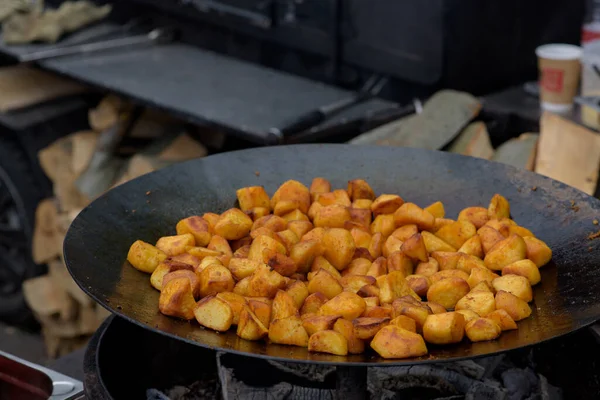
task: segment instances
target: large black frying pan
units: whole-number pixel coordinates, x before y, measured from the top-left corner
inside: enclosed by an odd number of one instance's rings
[[[573,188],[530,172],[491,162],[452,154],[414,149],[343,145],[299,145],[245,150],[217,155],[184,163],[149,174],[111,190],[82,211],[72,224],[64,241],[64,255],[69,270],[80,287],[111,312],[146,328],[197,345],[245,355],[291,361],[355,365],[425,363],[488,355],[527,346],[560,336],[586,326],[600,319],[600,240],[589,239],[588,235],[600,228],[592,222],[600,216],[600,202]],[[497,341],[472,343],[465,339],[461,344],[441,347],[429,345],[430,354],[422,358],[406,360],[383,360],[373,352],[345,357],[312,353],[303,348],[247,341],[237,337],[234,331],[222,334],[201,328],[195,321],[187,322],[164,316],[158,312],[158,292],[150,286],[148,275],[136,270],[125,261],[129,245],[138,238],[153,244],[160,236],[174,234],[177,221],[185,217],[211,211],[220,213],[236,204],[235,190],[244,186],[263,185],[271,195],[284,180],[295,179],[308,185],[317,176],[327,177],[335,188],[345,188],[349,179],[365,178],[377,193],[398,193],[406,200],[424,206],[442,199],[449,217],[454,218],[465,206],[486,205],[496,192],[509,198],[513,218],[547,243],[554,250],[553,262],[542,269],[542,282],[534,288],[533,316],[519,323],[519,330],[504,332]]]

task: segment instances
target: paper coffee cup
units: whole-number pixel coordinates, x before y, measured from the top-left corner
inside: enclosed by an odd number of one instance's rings
[[[577,46],[566,44],[549,44],[540,46],[536,50],[536,54],[538,58],[540,100],[542,109],[554,112],[564,112],[568,111],[572,108],[575,95],[577,94],[581,70],[581,65],[580,61],[582,54],[582,49]]]

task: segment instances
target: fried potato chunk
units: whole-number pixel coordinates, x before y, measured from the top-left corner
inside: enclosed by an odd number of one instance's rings
[[[199,324],[203,326],[217,331],[224,332],[230,329],[233,321],[233,311],[228,303],[215,296],[208,296],[199,301],[194,311],[194,315]]]
[[[398,359],[405,358],[424,356],[428,351],[422,336],[418,334],[402,328],[396,325],[390,324],[379,330],[371,342],[370,346],[382,357],[388,359]]]
[[[308,347],[309,351],[326,353],[343,356],[348,355],[348,343],[344,335],[334,330],[322,330],[324,331],[319,331],[310,336],[308,343]]]
[[[253,225],[252,219],[242,211],[236,208],[232,208],[224,212],[220,217],[214,227],[214,233],[228,240],[233,240],[240,239],[248,235]]]
[[[465,332],[470,341],[475,342],[486,341],[493,340],[499,337],[501,333],[501,328],[496,322],[491,319],[487,318],[483,318],[479,317],[481,318],[476,318],[468,322],[465,327]]]
[[[444,344],[457,343],[462,341],[465,331],[465,327],[466,323],[463,315],[455,312],[445,312],[447,313],[433,314],[428,316],[423,326],[423,336],[426,342],[434,344]]]
[[[127,257],[127,261],[135,268],[143,272],[149,273],[153,273],[160,263],[166,260],[167,256],[163,251],[152,245],[137,239],[130,247]]]
[[[182,277],[177,279],[173,279],[164,286],[159,298],[159,310],[162,314],[187,320],[190,320],[194,318],[194,311],[196,307],[196,303],[193,294],[189,278],[185,277]]]

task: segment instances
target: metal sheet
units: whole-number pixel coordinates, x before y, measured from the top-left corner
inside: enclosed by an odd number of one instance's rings
[[[114,189],[98,199],[80,213],[68,231],[64,246],[66,263],[77,283],[100,304],[128,320],[154,331],[200,346],[241,354],[299,362],[363,365],[412,364],[447,361],[493,354],[530,345],[563,335],[588,325],[600,318],[600,271],[597,267],[600,241],[588,239],[588,235],[599,229],[592,221],[600,216],[600,201],[570,187],[533,173],[496,163],[453,154],[416,149],[344,145],[299,145],[273,148],[259,148],[217,155],[176,165],[142,177]],[[149,276],[134,269],[125,260],[129,246],[136,238],[154,243],[160,236],[174,234],[176,222],[181,218],[210,211],[221,212],[235,204],[235,190],[243,186],[263,185],[270,194],[286,179],[296,179],[308,184],[316,176],[328,177],[335,188],[343,188],[351,178],[366,178],[377,193],[398,193],[407,200],[423,205],[442,199],[449,217],[455,217],[462,208],[472,205],[486,205],[496,192],[510,199],[513,218],[547,243],[554,251],[553,262],[542,269],[542,282],[534,288],[533,316],[519,323],[519,329],[503,333],[499,340],[472,344],[467,339],[456,345],[440,347],[429,345],[429,356],[405,360],[383,360],[372,352],[344,357],[308,352],[306,348],[293,347],[242,340],[233,332],[221,334],[201,328],[196,322],[180,321],[158,313],[158,292],[149,285]]]

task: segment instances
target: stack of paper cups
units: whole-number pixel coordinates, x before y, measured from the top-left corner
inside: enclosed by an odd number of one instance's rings
[[[536,54],[538,58],[540,97],[541,105],[542,109],[552,112],[562,113],[572,110],[574,98],[577,92],[580,78],[582,49],[577,46],[565,44],[547,44],[541,46],[536,49]]]

